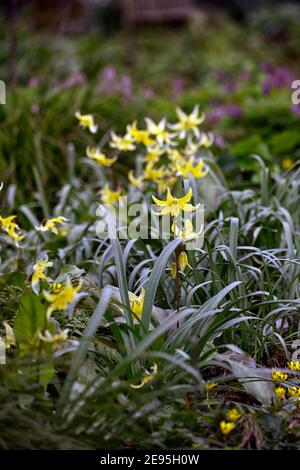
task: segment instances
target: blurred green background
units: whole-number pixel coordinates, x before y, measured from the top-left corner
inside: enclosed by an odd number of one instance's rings
[[[278,168],[287,167],[300,156],[300,134],[299,129],[300,107],[291,103],[291,82],[300,77],[299,64],[300,38],[300,3],[272,2],[226,2],[225,10],[222,2],[195,2],[189,13],[172,21],[162,16],[158,22],[141,21],[137,19],[130,24],[126,20],[126,9],[131,2],[101,1],[96,0],[83,2],[39,1],[24,2],[13,0],[2,5],[0,35],[0,79],[5,80],[7,89],[7,104],[0,106],[0,165],[1,179],[14,190],[19,201],[32,197],[36,189],[43,185],[49,199],[53,198],[68,174],[75,158],[75,166],[84,152],[84,144],[93,143],[92,138],[78,127],[74,115],[76,110],[86,113],[94,113],[100,129],[99,138],[103,138],[111,128],[122,133],[127,122],[149,116],[157,120],[163,116],[174,119],[176,104],[189,112],[197,102],[206,113],[205,129],[215,132],[214,152],[225,172],[239,184],[251,178],[254,184],[257,178],[254,160],[250,158],[251,154],[259,154],[271,165]]]

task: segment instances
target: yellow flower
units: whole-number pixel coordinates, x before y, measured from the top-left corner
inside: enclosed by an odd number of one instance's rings
[[[187,194],[181,198],[177,198],[173,197],[171,193],[169,188],[167,188],[167,197],[166,201],[157,199],[155,196],[152,196],[153,201],[159,206],[164,207],[157,215],[163,215],[170,214],[173,216],[178,217],[181,210],[188,212],[194,211],[197,207],[187,203],[191,200],[193,193],[191,187]]]
[[[284,387],[280,386],[276,387],[274,391],[276,396],[281,399],[284,399],[285,397],[286,389]]]
[[[272,371],[272,379],[277,382],[282,382],[288,379],[288,374],[284,373],[280,371],[274,371],[276,370]]]
[[[242,415],[237,408],[233,408],[227,412],[226,416],[229,421],[236,421],[240,419]]]
[[[169,149],[168,155],[170,160],[176,165],[177,162],[184,159],[184,155],[177,149]]]
[[[117,157],[111,158],[106,157],[100,150],[99,148],[95,148],[87,147],[86,152],[88,157],[93,160],[100,165],[104,166],[109,167],[117,160]]]
[[[189,177],[190,173],[194,178],[202,178],[206,176],[208,172],[208,168],[204,169],[204,163],[202,159],[200,159],[198,163],[194,166],[194,161],[195,161],[194,157],[191,157],[188,161],[180,160],[179,159],[176,163],[176,169],[179,174],[185,177]]]
[[[104,204],[108,204],[111,205],[118,201],[121,195],[121,190],[113,191],[109,188],[109,184],[106,184],[102,190],[100,191],[101,199]]]
[[[98,126],[94,123],[94,119],[92,115],[91,114],[83,115],[78,111],[75,114],[75,116],[79,121],[80,126],[83,128],[88,128],[90,132],[94,134],[97,132],[98,128]]]
[[[166,175],[166,169],[163,167],[158,168],[154,168],[152,163],[148,163],[145,168],[144,171],[143,178],[146,179],[153,181],[156,181],[161,179],[165,177]]]
[[[207,382],[205,385],[206,392],[207,391],[209,391],[214,388],[218,386],[218,384],[216,383],[211,382]]]
[[[127,134],[123,137],[119,136],[113,132],[111,132],[111,140],[110,145],[111,147],[116,148],[121,151],[131,151],[136,149],[136,147],[133,140],[131,136]]]
[[[171,267],[171,275],[172,279],[175,279],[177,274],[177,266],[176,262],[172,262]]]
[[[212,133],[210,132],[208,133],[202,133],[200,138],[199,141],[199,146],[202,146],[206,148],[210,147],[213,143],[214,141],[214,137]]]
[[[297,362],[290,361],[288,364],[289,369],[295,371],[300,371],[300,362],[297,361]]]
[[[199,232],[197,233],[193,231],[193,226],[192,222],[188,219],[186,219],[184,225],[184,230],[181,230],[177,225],[173,223],[171,229],[175,236],[184,240],[187,239],[194,239],[198,237],[202,234],[203,230],[203,226],[201,225]]]
[[[190,138],[188,138],[185,149],[184,150],[184,154],[188,157],[194,156],[198,151],[201,146],[201,145],[198,140],[197,143],[193,142]]]
[[[162,193],[164,193],[167,189],[168,187],[171,188],[176,184],[177,180],[177,178],[175,177],[168,177],[167,179],[167,174],[165,179],[160,179],[156,181],[155,182],[157,186],[158,191]]]
[[[24,238],[24,235],[19,235],[21,234],[17,233],[20,229],[18,225],[14,222],[14,219],[18,216],[14,215],[12,215],[5,218],[4,219],[1,215],[0,218],[0,223],[2,227],[2,228],[10,238],[16,242],[16,244]]]
[[[82,285],[81,281],[78,286],[74,287],[73,286],[70,279],[68,278],[63,288],[57,293],[50,293],[43,290],[43,294],[46,300],[51,304],[47,310],[47,315],[49,318],[53,311],[60,310],[64,310],[67,308],[68,304],[72,302],[75,298],[76,294],[78,293]]]
[[[138,297],[136,294],[129,292],[129,295],[130,307],[133,313],[140,319],[142,314],[144,302],[145,292],[144,288],[142,288],[141,293]]]
[[[57,293],[61,291],[63,287],[63,285],[62,284],[58,282],[54,282],[51,286],[51,292],[53,293]]]
[[[127,125],[127,134],[132,137],[133,140],[138,143],[142,143],[143,145],[148,146],[154,144],[154,140],[150,138],[149,133],[148,131],[144,130],[139,130],[137,127],[137,123],[135,120],[131,125]]]
[[[131,384],[130,385],[132,388],[137,389],[141,388],[145,385],[149,383],[151,381],[157,376],[158,370],[157,366],[154,362],[154,364],[150,369],[150,371],[145,370],[145,373],[142,378],[141,383],[137,385]]]
[[[3,323],[5,330],[5,337],[3,341],[6,349],[10,349],[12,347],[16,346],[16,341],[13,329],[5,320]]]
[[[189,266],[191,268],[188,262],[188,260],[187,253],[185,251],[181,251],[179,255],[178,261],[179,267],[182,272],[184,272],[187,266]]]
[[[33,266],[33,270],[31,284],[32,289],[35,294],[39,294],[39,281],[42,280],[51,281],[51,278],[47,277],[45,273],[46,269],[53,266],[53,262],[49,262],[48,259],[48,255],[47,257],[46,255],[45,260],[38,260]]]
[[[58,230],[57,225],[64,224],[62,223],[68,222],[68,219],[62,216],[58,216],[50,219],[46,219],[39,227],[35,226],[36,230],[44,232],[46,231],[50,231],[55,234],[57,235],[59,234]]]
[[[220,428],[222,433],[225,435],[229,434],[236,426],[237,425],[233,422],[227,422],[224,420],[223,419],[220,423]]]
[[[300,388],[295,386],[291,387],[288,387],[288,391],[292,398],[293,397],[300,397]]]
[[[69,232],[69,227],[65,226],[61,227],[58,227],[58,235],[61,237],[66,237]]]
[[[145,160],[149,163],[155,163],[159,161],[159,158],[164,152],[165,151],[158,146],[152,146],[147,148],[147,153],[145,157]]]
[[[159,145],[167,144],[171,144],[172,142],[171,140],[172,136],[166,129],[166,119],[162,119],[157,125],[152,119],[148,118],[145,118],[146,123],[149,134],[155,136],[157,141]]]
[[[61,332],[53,335],[47,330],[46,330],[42,333],[40,330],[38,333],[38,337],[43,341],[48,343],[52,343],[54,347],[57,347],[65,343],[68,339],[68,337],[69,329],[66,329]]]
[[[131,185],[140,189],[144,188],[143,187],[143,176],[138,177],[138,178],[134,176],[133,170],[130,170],[128,173],[128,178]]]
[[[178,107],[176,109],[177,116],[180,121],[174,125],[170,125],[170,128],[174,130],[178,133],[180,139],[184,139],[187,135],[188,132],[193,132],[198,139],[200,137],[200,133],[198,127],[205,119],[205,114],[203,113],[199,117],[199,107],[197,104],[189,115],[184,112]]]
[[[287,170],[291,168],[293,166],[294,162],[292,159],[287,158],[282,161],[282,165],[283,169]]]

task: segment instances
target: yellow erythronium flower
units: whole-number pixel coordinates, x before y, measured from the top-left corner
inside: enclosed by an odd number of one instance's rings
[[[288,374],[285,373],[280,371],[274,371],[276,370],[272,371],[272,379],[277,382],[282,382],[288,379]]]
[[[129,295],[130,307],[132,311],[135,315],[137,317],[140,319],[142,314],[144,302],[145,292],[144,288],[142,288],[141,293],[138,297],[136,294],[129,292]]]
[[[172,136],[166,129],[166,119],[162,119],[157,125],[152,119],[148,118],[145,118],[146,123],[149,134],[155,136],[158,143],[161,147],[164,144],[172,144],[171,140]]]
[[[66,329],[61,332],[53,335],[47,330],[43,332],[39,331],[38,333],[38,337],[43,341],[48,343],[52,343],[54,347],[57,347],[65,343],[68,339],[68,337],[69,329]]]
[[[133,139],[129,134],[127,134],[123,137],[119,136],[113,132],[111,132],[111,137],[110,146],[114,148],[116,148],[121,151],[131,151],[136,149]]]
[[[166,169],[163,167],[158,168],[154,168],[152,163],[148,163],[145,168],[144,171],[143,178],[148,180],[157,182],[159,180],[167,176]]]
[[[180,121],[174,125],[170,125],[170,128],[174,130],[178,133],[180,139],[184,139],[187,135],[188,132],[193,132],[196,137],[200,138],[200,133],[198,127],[205,119],[205,114],[203,113],[199,117],[199,107],[197,104],[189,115],[184,112],[178,107],[176,109],[177,116]]]
[[[104,166],[109,167],[117,160],[117,157],[109,158],[104,155],[99,148],[93,148],[88,146],[86,150],[87,155],[89,158],[93,160],[100,165]]]
[[[154,144],[155,141],[151,138],[150,139],[149,131],[145,130],[141,130],[137,128],[137,121],[134,121],[131,125],[127,125],[127,134],[131,136],[134,141],[138,143],[142,143],[143,145],[148,146]]]
[[[208,133],[202,133],[200,138],[199,141],[199,146],[202,146],[206,148],[210,147],[213,144],[214,140],[214,135],[210,132]]]
[[[218,386],[218,383],[208,382],[206,384],[205,382],[205,387],[206,391],[209,391]]]
[[[61,291],[63,287],[63,285],[59,282],[54,282],[51,286],[51,292],[53,293],[57,293]]]
[[[98,130],[98,126],[94,123],[94,119],[92,115],[91,114],[83,115],[78,111],[75,114],[75,116],[79,121],[80,126],[84,128],[88,128],[91,133],[95,134],[97,131]]]
[[[179,255],[178,260],[179,267],[182,272],[184,272],[187,266],[191,267],[190,266],[188,262],[188,260],[187,253],[185,251],[181,251]]]
[[[177,162],[183,160],[184,160],[184,156],[182,152],[177,149],[169,149],[168,152],[168,156],[172,163],[176,165]]]
[[[195,158],[191,157],[188,161],[180,160],[179,159],[176,163],[176,169],[179,174],[187,178],[191,175],[195,178],[202,178],[206,176],[208,172],[208,171],[207,167],[205,170],[204,166],[204,162],[201,158],[198,163],[194,164],[195,162]]]
[[[177,225],[173,223],[171,228],[173,233],[174,233],[175,237],[180,238],[184,240],[189,239],[194,239],[201,235],[203,231],[203,227],[202,224],[198,233],[197,233],[193,231],[193,226],[192,222],[188,219],[186,219],[184,225],[184,230],[181,230]]]
[[[140,189],[144,188],[143,187],[143,176],[137,177],[134,176],[133,170],[130,170],[128,173],[128,178],[131,185]]]
[[[293,387],[288,387],[288,391],[291,397],[300,397],[300,388],[296,386],[291,386]]]
[[[242,415],[237,408],[233,408],[227,412],[226,416],[229,421],[236,421],[240,419]]]
[[[187,141],[186,145],[184,149],[184,154],[188,157],[194,156],[198,151],[201,146],[198,139],[196,143],[190,138],[188,138]]]
[[[69,304],[73,301],[76,295],[81,288],[82,284],[81,280],[77,287],[73,287],[70,279],[68,278],[63,288],[57,293],[52,293],[44,291],[43,290],[43,294],[46,300],[51,304],[47,310],[47,315],[49,318],[53,311],[65,310]]]
[[[45,273],[46,269],[53,266],[53,262],[49,262],[48,259],[48,255],[47,257],[46,255],[45,260],[38,260],[33,266],[33,270],[31,284],[32,289],[35,294],[39,294],[39,281],[42,280],[51,281],[51,278],[47,277]]]
[[[280,386],[279,386],[275,388],[274,391],[275,394],[278,398],[283,399],[285,398],[286,390],[284,387]]]
[[[287,158],[282,161],[282,168],[286,170],[288,170],[293,166],[294,162],[292,159]]]
[[[158,372],[158,369],[156,364],[154,362],[154,364],[150,369],[150,371],[145,370],[145,373],[143,377],[142,378],[141,383],[137,385],[131,384],[130,385],[132,388],[137,389],[141,388],[145,385],[147,384],[155,378]]]
[[[296,361],[298,362],[290,361],[288,364],[289,369],[295,371],[300,371],[300,362]]]
[[[157,146],[152,146],[147,148],[147,153],[145,157],[145,160],[149,163],[155,163],[159,161],[159,157],[164,154],[164,149],[161,149],[159,146],[155,145]]]
[[[178,266],[180,271],[183,273],[188,265],[191,269],[191,267],[188,262],[188,259],[187,254],[185,251],[181,251],[178,257]],[[172,262],[171,269],[171,276],[174,280],[176,278],[177,272],[177,264],[176,262]]]
[[[63,224],[69,220],[65,218],[67,217],[59,216],[58,217],[54,217],[51,219],[46,219],[39,227],[35,227],[36,230],[43,232],[47,232],[49,231],[57,235],[59,234],[58,230],[57,225]]]
[[[18,225],[14,221],[17,216],[16,215],[12,215],[5,218],[4,219],[1,215],[0,218],[0,223],[2,227],[2,228],[10,238],[16,242],[16,244],[24,238],[24,235],[19,235],[21,234],[17,233],[20,229]]]
[[[154,182],[157,184],[158,191],[162,193],[164,193],[167,189],[168,187],[171,188],[175,185],[177,181],[177,177],[168,177],[168,179],[160,179]],[[167,177],[168,175],[166,174],[165,176]]]
[[[176,262],[172,262],[171,267],[171,275],[172,279],[175,279],[177,274],[177,267]]]
[[[225,435],[229,434],[236,426],[237,425],[233,422],[227,422],[224,420],[223,419],[220,423],[220,428],[222,433]]]
[[[197,207],[187,203],[191,200],[193,193],[191,187],[187,194],[181,198],[177,198],[173,197],[171,193],[169,188],[167,188],[167,197],[166,201],[157,199],[155,196],[152,196],[153,201],[159,206],[164,207],[157,215],[163,215],[170,214],[173,216],[178,217],[181,210],[188,212],[194,211]]]
[[[5,330],[5,336],[4,340],[2,340],[4,344],[6,349],[10,349],[12,347],[16,346],[16,341],[13,329],[5,320],[3,323]]]
[[[118,201],[121,195],[121,191],[120,190],[114,191],[109,188],[109,185],[108,182],[100,192],[101,200],[104,204],[108,204],[111,205]]]

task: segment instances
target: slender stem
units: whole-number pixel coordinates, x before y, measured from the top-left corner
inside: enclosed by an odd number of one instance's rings
[[[180,307],[180,288],[179,269],[179,256],[180,252],[177,248],[175,251],[175,255],[176,273],[175,281],[176,283],[176,308],[177,312],[179,311]]]
[[[115,165],[114,164],[110,167],[111,169],[111,173],[112,179],[113,189],[116,190],[117,188],[117,181],[115,169]]]

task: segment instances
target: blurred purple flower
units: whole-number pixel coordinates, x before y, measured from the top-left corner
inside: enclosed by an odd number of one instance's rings
[[[99,84],[96,91],[100,94],[112,95],[117,94],[122,95],[127,101],[133,94],[133,85],[130,76],[126,75],[119,76],[115,68],[111,66],[106,66],[101,72],[99,78]]]
[[[241,107],[238,105],[233,103],[231,104],[221,104],[214,106],[208,114],[207,119],[208,123],[213,124],[217,123],[218,122],[227,116],[228,116],[234,119],[237,119],[241,117],[243,113]]]
[[[117,74],[115,68],[111,66],[108,66],[104,68],[100,75],[100,80],[105,82],[114,81],[117,79]]]
[[[223,136],[219,135],[221,134],[217,134],[215,135],[214,136],[214,144],[215,146],[220,148],[224,147],[224,143],[225,144]]]
[[[261,86],[262,93],[265,94],[265,95],[270,93],[272,86],[272,85],[269,79],[265,79],[267,80],[264,80]]]
[[[171,91],[173,98],[175,98],[184,91],[185,86],[185,82],[184,78],[179,76],[176,76],[171,79]]]
[[[40,110],[40,107],[38,103],[34,103],[30,106],[32,107],[30,108],[32,113],[34,114],[38,114]]]
[[[61,90],[66,90],[72,88],[76,86],[83,85],[86,81],[86,76],[80,71],[76,71],[64,80],[59,83],[58,88]]]
[[[38,77],[36,76],[31,76],[28,81],[28,86],[30,87],[34,87],[38,86],[40,82]]]
[[[238,86],[238,84],[236,80],[227,80],[223,85],[224,91],[228,93],[233,93],[237,90]]]
[[[300,104],[292,104],[290,109],[291,109],[292,114],[296,117],[300,117]]]
[[[287,68],[282,66],[273,67],[268,64],[262,64],[261,69],[266,76],[261,86],[262,92],[265,94],[269,94],[272,89],[278,89],[286,87],[290,87],[292,82],[295,78],[293,73]]]
[[[143,91],[143,95],[145,100],[152,100],[150,99],[154,98],[155,94],[153,89],[151,88],[144,88]]]
[[[235,119],[240,118],[242,115],[242,110],[240,106],[236,104],[229,104],[227,107],[227,112],[229,116]]]
[[[264,61],[261,65],[261,71],[267,74],[268,74],[272,73],[273,69],[273,68],[269,63],[265,62]]]
[[[226,75],[225,71],[221,69],[218,69],[213,71],[213,74],[215,78],[218,82],[224,82],[222,81],[226,80]]]
[[[215,105],[209,112],[207,116],[207,121],[212,124],[212,123],[216,123],[218,122],[225,117],[226,113],[226,109],[225,105]]]
[[[127,75],[123,75],[120,80],[120,90],[124,97],[128,98],[132,98],[131,97],[133,93],[133,87],[131,78]]]

